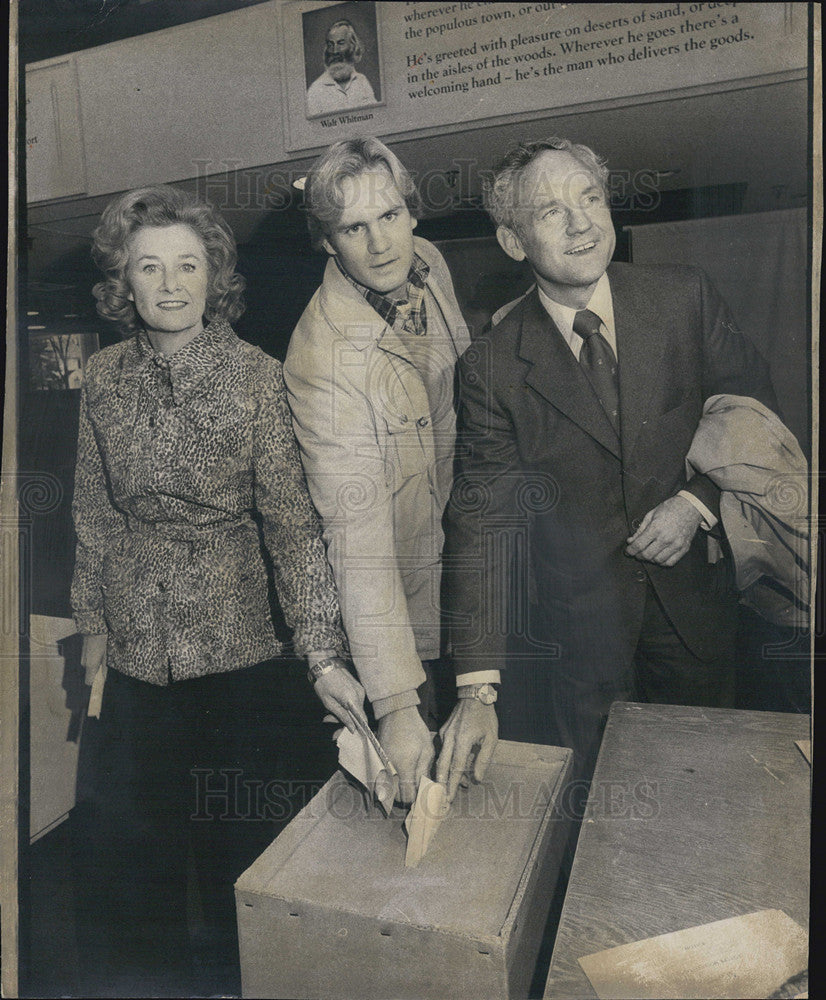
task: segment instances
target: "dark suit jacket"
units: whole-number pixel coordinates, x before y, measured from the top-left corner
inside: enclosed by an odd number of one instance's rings
[[[507,637],[521,634],[577,676],[606,679],[629,667],[640,632],[648,579],[680,636],[692,652],[705,659],[713,654],[720,631],[733,628],[733,599],[714,584],[718,573],[707,564],[705,532],[699,531],[689,552],[672,569],[639,562],[624,555],[625,542],[647,512],[686,486],[685,459],[707,397],[724,392],[754,396],[772,408],[776,406],[765,363],[736,327],[725,304],[701,271],[686,267],[650,267],[616,264],[609,267],[618,349],[621,427],[619,440],[578,363],[534,291],[471,345],[459,362],[460,405],[457,477],[446,517],[446,569],[444,603],[458,672],[504,667]]]

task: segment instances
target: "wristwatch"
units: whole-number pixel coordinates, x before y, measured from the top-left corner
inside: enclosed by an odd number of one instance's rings
[[[457,695],[459,699],[476,699],[486,705],[490,705],[496,702],[498,697],[498,693],[495,687],[489,683],[465,685],[459,687]]]
[[[324,675],[337,668],[342,666],[341,661],[336,657],[326,657],[309,667],[307,673],[309,681],[314,685],[319,678]]]

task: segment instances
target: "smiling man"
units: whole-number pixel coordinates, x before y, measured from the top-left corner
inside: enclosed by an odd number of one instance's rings
[[[325,70],[309,87],[307,93],[307,114],[311,117],[343,110],[363,107],[376,103],[374,91],[366,76],[356,70],[356,65],[363,58],[363,47],[351,22],[343,19],[337,21],[329,28],[326,36],[324,58]]]
[[[328,555],[337,584],[353,662],[379,722],[379,739],[399,772],[402,801],[412,800],[419,778],[429,770],[434,753],[427,722],[435,722],[434,693],[425,676],[435,672],[441,651],[440,610],[442,515],[450,493],[455,439],[454,378],[457,358],[470,343],[445,263],[434,245],[413,236],[419,199],[412,179],[392,151],[375,139],[355,139],[335,144],[315,163],[305,183],[305,199],[313,245],[329,254],[323,282],[303,314],[291,338],[284,370],[294,425],[312,498],[322,518]],[[319,680],[327,697],[348,698],[349,674],[341,669]]]
[[[776,409],[765,363],[736,327],[724,303],[701,271],[689,267],[610,264],[616,243],[607,192],[608,171],[590,148],[554,138],[512,149],[494,172],[485,197],[502,249],[515,260],[528,260],[537,284],[526,296],[499,311],[498,320],[460,361],[459,470],[446,521],[446,606],[452,630],[459,699],[446,728],[437,774],[452,796],[464,771],[483,776],[501,723],[503,736],[574,748],[576,777],[590,778],[607,710],[614,700],[639,699],[670,703],[724,705],[730,696],[736,605],[722,567],[708,564],[705,532],[718,520],[719,492],[705,476],[686,479],[685,459],[708,397],[723,392],[755,397]],[[499,672],[515,647],[522,653],[501,678]]]

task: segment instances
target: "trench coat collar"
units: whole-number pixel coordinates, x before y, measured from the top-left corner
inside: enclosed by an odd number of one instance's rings
[[[385,322],[354,286],[341,272],[332,256],[327,263],[322,284],[319,293],[319,305],[329,324],[351,343],[356,350],[363,351],[375,344],[381,350],[398,356],[409,362],[410,358],[403,341],[392,326]],[[434,261],[430,244],[414,236],[414,252],[431,268],[425,286],[435,300],[444,317],[453,316],[454,310],[434,277]]]

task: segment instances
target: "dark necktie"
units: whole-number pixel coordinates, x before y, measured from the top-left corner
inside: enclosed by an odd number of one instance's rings
[[[580,363],[586,374],[615,430],[619,435],[619,398],[617,374],[617,362],[611,347],[600,332],[601,320],[596,314],[586,309],[576,312],[572,328],[583,340],[580,356]]]

